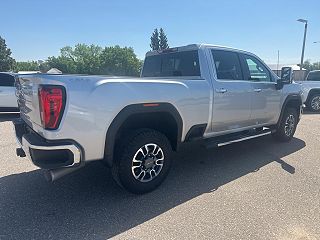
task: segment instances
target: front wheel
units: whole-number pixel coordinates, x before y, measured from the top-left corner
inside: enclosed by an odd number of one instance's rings
[[[117,183],[130,192],[139,194],[149,192],[155,189],[163,182],[167,175],[171,166],[171,153],[172,151],[170,143],[166,136],[159,132],[151,129],[140,129],[129,134],[121,143],[117,150],[116,156],[116,160],[113,165],[112,170],[113,176]]]
[[[296,109],[292,108],[287,108],[284,112],[283,117],[282,115],[281,121],[278,126],[275,133],[273,135],[277,141],[278,140],[284,142],[290,141],[293,137],[294,133],[295,133],[298,122],[298,114]]]
[[[311,111],[316,112],[320,112],[320,94],[315,94],[311,96],[310,99],[307,104],[308,105],[308,109]]]

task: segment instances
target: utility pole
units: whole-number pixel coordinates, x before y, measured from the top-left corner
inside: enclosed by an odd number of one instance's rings
[[[320,61],[318,61],[318,70],[320,70]],[[314,41],[313,43],[315,44],[320,43],[320,41]]]

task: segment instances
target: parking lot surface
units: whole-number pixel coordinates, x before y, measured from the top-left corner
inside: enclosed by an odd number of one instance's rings
[[[277,143],[269,136],[210,150],[194,145],[185,146],[183,150],[175,155],[175,162],[167,180],[155,191],[145,195],[133,195],[119,188],[113,181],[109,170],[98,162],[90,164],[77,172],[52,183],[47,183],[43,176],[43,171],[36,168],[25,158],[19,158],[15,156],[16,143],[12,123],[3,119],[0,124],[0,239],[106,239],[110,238],[123,239],[286,239],[320,239],[320,114],[304,114],[294,138],[290,143]]]

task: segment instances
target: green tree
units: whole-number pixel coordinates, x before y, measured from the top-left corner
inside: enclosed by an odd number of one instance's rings
[[[39,65],[37,61],[27,61],[25,62],[16,62],[14,67],[14,71],[16,72],[21,71],[39,71]]]
[[[169,48],[168,41],[167,37],[163,29],[164,28],[160,28],[159,33],[159,49],[161,50]]]
[[[47,65],[51,68],[56,68],[60,70],[65,73],[91,74],[96,74],[99,72],[100,64],[100,56],[102,52],[102,47],[95,45],[77,44],[74,48],[67,46],[60,50],[60,56],[56,57],[49,57],[47,61]]]
[[[304,62],[302,66],[304,68],[308,71],[311,71],[312,69],[312,65],[309,60],[308,60],[304,61]],[[298,64],[299,66],[302,64]]]
[[[317,62],[311,63],[310,60],[306,60],[302,66],[304,68],[309,72],[309,71],[316,70],[320,70],[320,62]]]
[[[13,70],[15,62],[15,61],[11,56],[11,51],[7,46],[5,40],[0,35],[0,71],[8,71]]]
[[[138,76],[141,68],[141,61],[136,56],[133,49],[126,47],[122,48],[118,46],[101,48],[100,46],[94,45],[77,44],[74,48],[69,46],[62,48],[58,57],[53,56],[48,58],[47,61],[39,66],[40,70],[45,69],[56,68],[64,73],[79,74],[96,74],[117,75]]]
[[[72,74],[73,73],[77,73],[76,67],[76,63],[71,60],[71,59],[63,57],[64,56],[57,56],[59,57],[51,56],[53,57],[49,57],[46,62],[50,69],[51,68],[56,68],[63,72],[64,73],[68,73]]]
[[[151,43],[150,46],[152,50],[159,50],[160,48],[159,33],[157,27],[153,32],[150,39],[151,39]]]
[[[127,76],[139,76],[140,71],[141,67],[141,61],[137,57],[132,48],[125,47],[121,48],[121,47],[117,45],[113,47],[105,47],[100,57],[101,68],[100,69],[100,74],[110,75]]]

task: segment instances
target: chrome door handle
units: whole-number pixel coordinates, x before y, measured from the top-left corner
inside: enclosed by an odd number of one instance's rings
[[[263,90],[259,89],[254,89],[254,92],[261,92]]]
[[[223,88],[219,88],[221,89],[216,89],[216,92],[219,93],[226,93],[227,91],[227,89]]]

